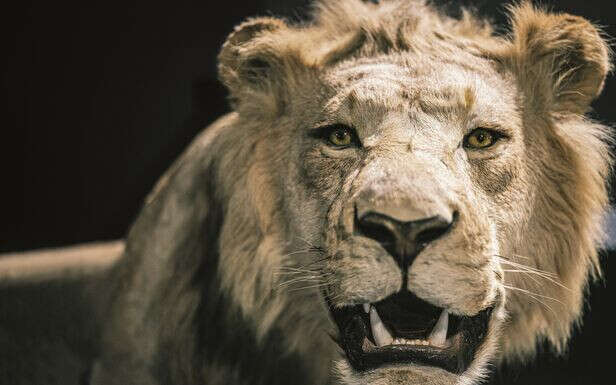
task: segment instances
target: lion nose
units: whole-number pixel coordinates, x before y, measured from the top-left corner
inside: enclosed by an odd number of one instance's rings
[[[442,216],[438,215],[411,221],[402,222],[382,213],[370,211],[355,220],[358,222],[356,227],[362,235],[377,241],[394,257],[402,270],[405,271],[410,266],[414,259],[425,246],[431,242],[443,236],[452,226],[457,216],[455,212],[450,221]]]

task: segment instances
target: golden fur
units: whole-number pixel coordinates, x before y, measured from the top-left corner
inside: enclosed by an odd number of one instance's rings
[[[92,371],[92,384],[324,384],[475,384],[485,376],[487,363],[532,357],[538,342],[547,340],[561,352],[581,314],[588,278],[601,276],[596,249],[602,240],[602,219],[608,203],[606,180],[610,166],[607,127],[584,117],[611,67],[609,49],[596,27],[580,17],[548,13],[525,2],[511,7],[511,33],[497,37],[489,24],[465,12],[460,20],[448,17],[420,0],[389,0],[374,4],[357,0],[323,0],[316,3],[313,20],[297,26],[275,18],[253,18],[235,28],[219,54],[219,76],[229,90],[234,112],[214,123],[193,144],[158,183],[128,235],[123,259],[111,273],[111,297],[99,356]],[[399,290],[407,290],[458,315],[474,315],[489,306],[495,306],[488,333],[468,370],[458,375],[431,367],[408,365],[356,372],[329,336],[337,333],[322,296],[326,294],[336,306],[378,301]],[[406,218],[460,213],[455,229],[420,253],[401,279],[400,268],[378,243],[353,233],[353,210],[393,210]],[[363,146],[338,151],[307,134],[316,127],[340,122],[355,128]],[[458,145],[471,128],[484,126],[500,128],[508,138],[485,150],[472,152]]]

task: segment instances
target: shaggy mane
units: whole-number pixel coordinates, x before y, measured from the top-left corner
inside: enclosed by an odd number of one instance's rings
[[[355,39],[349,39],[337,49],[341,55],[336,59],[343,59],[349,56],[369,56],[427,48],[436,41],[445,41],[463,43],[469,40],[483,40],[492,38],[493,32],[492,26],[484,20],[477,17],[467,10],[463,10],[461,19],[456,19],[445,15],[423,0],[395,0],[383,2],[377,5],[369,2],[357,0],[323,0],[315,4],[314,20],[311,26],[315,38],[322,41],[331,41],[334,36],[348,37],[350,35],[356,35]]]

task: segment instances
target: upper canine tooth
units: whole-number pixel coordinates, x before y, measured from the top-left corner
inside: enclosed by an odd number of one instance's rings
[[[391,334],[381,320],[379,316],[375,307],[370,307],[370,321],[372,333],[374,337],[376,344],[380,347],[391,344],[393,341]]]
[[[370,304],[368,303],[364,303],[363,306],[363,308],[365,312],[366,313],[368,314],[370,310]]]
[[[448,312],[444,309],[441,314],[428,339],[431,345],[438,346],[444,346],[446,340],[448,328]]]

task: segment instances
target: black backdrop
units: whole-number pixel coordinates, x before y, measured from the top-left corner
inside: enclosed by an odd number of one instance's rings
[[[216,79],[215,58],[221,44],[234,25],[248,16],[270,14],[301,17],[307,0],[199,1],[178,0],[165,3],[139,0],[84,2],[32,0],[0,9],[0,39],[4,56],[2,74],[2,101],[0,109],[0,252],[121,237],[138,211],[142,200],[157,178],[202,127],[226,111],[225,91]],[[543,352],[536,364],[525,367],[508,368],[497,373],[494,384],[607,384],[606,374],[609,370],[608,339],[613,318],[608,308],[608,297],[612,292],[605,279],[591,288],[590,313],[586,315],[582,332],[576,332],[570,351],[560,359]],[[552,8],[584,16],[602,26],[609,35],[616,36],[616,13],[611,13],[605,0],[543,1]],[[616,121],[616,111],[610,102],[616,98],[616,80],[609,78],[603,96],[594,103],[596,117],[608,122]],[[453,11],[459,3],[470,5],[503,24],[504,1],[441,1],[442,5]]]

